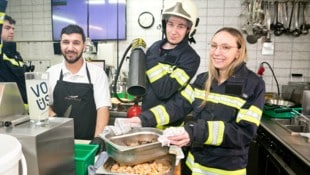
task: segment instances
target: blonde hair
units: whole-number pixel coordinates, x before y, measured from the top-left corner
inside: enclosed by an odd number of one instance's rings
[[[238,30],[234,28],[228,27],[224,27],[220,29],[213,35],[213,37],[217,34],[221,32],[226,32],[233,36],[236,40],[237,47],[239,48],[239,53],[240,51],[239,58],[235,59],[229,67],[228,69],[227,76],[229,77],[233,75],[235,68],[241,64],[246,61],[247,57],[247,53],[246,42],[241,32]],[[205,85],[206,97],[207,97],[210,92],[212,82],[215,80],[219,80],[219,72],[210,61],[208,67],[208,77]],[[211,58],[211,56],[209,60],[213,59]],[[205,103],[207,101],[204,101],[204,105]]]

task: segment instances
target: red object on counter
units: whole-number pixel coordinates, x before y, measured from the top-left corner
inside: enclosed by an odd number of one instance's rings
[[[265,69],[262,64],[261,64],[258,70],[257,74],[261,76],[262,76],[265,70]]]
[[[136,103],[128,109],[127,113],[127,117],[132,118],[130,117],[138,116],[142,111],[141,107]]]

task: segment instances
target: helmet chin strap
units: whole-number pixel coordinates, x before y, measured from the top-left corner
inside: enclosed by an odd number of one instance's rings
[[[179,44],[179,43],[174,44],[176,43],[172,43],[167,40],[169,44],[175,46]]]
[[[192,43],[196,44],[196,42],[194,38],[193,37],[188,39],[188,40],[191,44]]]

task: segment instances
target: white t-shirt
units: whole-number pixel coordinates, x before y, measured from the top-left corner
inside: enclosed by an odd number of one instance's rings
[[[58,80],[59,80],[61,70],[62,70],[63,76],[63,81],[78,83],[89,83],[86,70],[86,63],[87,65],[91,78],[91,82],[93,85],[94,93],[94,97],[96,106],[96,110],[97,109],[104,106],[111,106],[111,102],[109,84],[108,79],[106,74],[101,67],[98,66],[94,64],[90,64],[85,61],[84,62],[81,68],[76,74],[72,74],[66,67],[63,60],[63,62],[58,64],[57,64],[50,67],[47,71],[49,74],[49,90],[50,104],[53,104],[53,95],[54,89]]]

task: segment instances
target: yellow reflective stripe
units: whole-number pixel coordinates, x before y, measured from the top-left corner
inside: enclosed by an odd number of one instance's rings
[[[238,109],[239,109],[244,105],[246,101],[238,97],[235,97],[227,95],[220,94],[214,93],[210,93],[207,100],[212,102],[215,103],[220,103],[225,105],[228,106]]]
[[[157,125],[156,127],[157,129],[164,130],[172,126],[168,125]],[[184,126],[184,122],[183,122],[179,125],[177,126]]]
[[[157,125],[156,128],[162,130],[167,129],[165,128],[169,128],[167,126],[163,126]]]
[[[159,64],[146,71],[146,73],[151,83],[155,82],[156,81],[164,76],[170,72],[172,71],[170,70],[174,68],[172,67],[171,66],[166,64],[158,63]]]
[[[169,123],[169,115],[166,110],[164,106],[162,105],[159,105],[155,106],[156,107],[150,109],[150,111],[154,114],[157,124],[157,126],[160,126],[165,125]]]
[[[181,91],[181,95],[191,104],[193,103],[195,99],[194,92],[194,91],[190,85],[188,85]]]
[[[191,169],[192,173],[192,175],[220,175],[218,174],[225,175],[246,175],[246,168],[241,169],[237,170],[230,170],[232,171],[220,169],[215,168],[207,167],[195,162],[193,155],[189,151],[188,156],[186,161],[186,165]]]
[[[219,145],[223,142],[224,132],[225,126],[223,121],[209,121],[207,122],[208,126],[208,129],[209,135],[205,143],[206,144],[210,145],[214,145],[218,146]]]
[[[205,100],[206,96],[206,91],[204,90],[199,89],[195,88],[195,98],[202,99],[200,100]]]
[[[177,68],[171,73],[170,77],[175,78],[176,80],[182,87],[186,85],[186,84],[189,80],[190,77],[187,74],[183,69]]]
[[[240,110],[237,116],[236,121],[238,123],[242,120],[243,120],[253,123],[257,126],[259,126],[262,114],[262,110],[259,108],[255,106],[252,106],[248,109],[240,109]]]
[[[17,61],[13,58],[11,58],[7,57],[4,53],[3,58],[3,60],[9,61],[12,65],[14,65],[18,67],[23,67],[24,63],[21,61]]]
[[[3,24],[4,23],[4,19],[5,13],[4,12],[0,12],[0,24]]]

